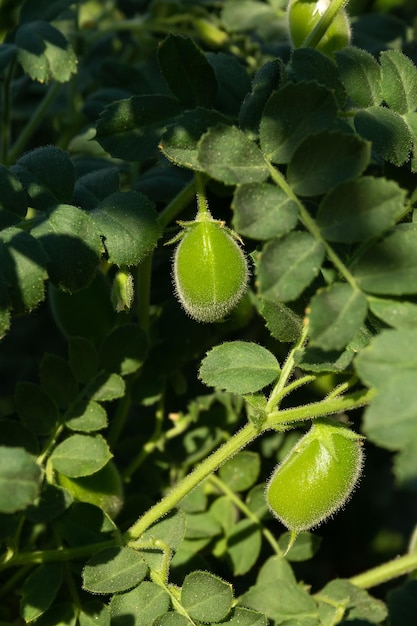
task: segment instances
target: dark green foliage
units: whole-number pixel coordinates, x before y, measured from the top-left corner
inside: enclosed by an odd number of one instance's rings
[[[0,461],[0,625],[7,626],[23,622],[45,626],[199,626],[206,624],[253,626],[413,625],[415,621],[417,445],[417,67],[415,1],[348,2],[353,43],[329,57],[311,47],[290,50],[285,0],[109,0],[105,2],[58,0],[5,0],[0,7]],[[292,536],[268,513],[264,484],[312,421],[326,415],[367,437],[364,478],[344,511],[322,528]],[[249,287],[237,306],[220,323],[197,323],[182,312],[172,286],[172,246],[182,225],[208,207],[215,221],[246,250],[250,268]],[[200,254],[194,260],[197,280]]]

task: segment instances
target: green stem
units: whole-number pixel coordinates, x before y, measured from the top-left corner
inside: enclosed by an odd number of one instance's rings
[[[148,333],[149,331],[150,315],[150,296],[151,288],[152,266],[153,254],[148,254],[146,258],[138,265],[137,269],[135,285],[136,293],[137,313],[139,324],[144,331]]]
[[[95,552],[102,549],[116,545],[116,541],[114,539],[106,541],[82,546],[74,548],[69,548],[45,550],[41,550],[29,552],[20,552],[6,562],[0,564],[0,571],[10,567],[33,564],[40,564],[48,562],[64,562],[72,560],[76,560],[86,558],[90,556]]]
[[[162,500],[152,507],[140,518],[132,525],[125,535],[125,540],[130,540],[139,538],[150,526],[177,506],[182,499],[204,479],[218,469],[220,465],[233,456],[240,450],[250,443],[260,433],[252,423],[248,423],[225,443],[201,463],[166,495]]]
[[[294,355],[297,350],[302,347],[307,338],[307,326],[304,326],[299,339],[290,351],[286,360],[282,368],[281,373],[276,385],[270,395],[266,408],[267,412],[269,412],[278,406],[278,403],[286,393],[284,393],[287,382],[293,372],[295,364],[294,361]]]
[[[120,400],[117,407],[115,414],[110,423],[110,426],[108,431],[107,440],[111,448],[113,448],[118,440],[121,433],[126,422],[129,411],[131,404],[131,395],[129,382],[126,391],[124,395]]]
[[[302,47],[308,47],[315,48],[324,36],[339,11],[346,5],[348,0],[333,0],[325,11],[316,25],[303,42]]]
[[[271,177],[274,181],[286,194],[290,198],[297,204],[301,220],[312,236],[324,246],[328,257],[339,272],[353,289],[358,290],[356,280],[336,253],[323,236],[315,221],[311,216],[303,204],[292,190],[282,174],[267,160],[266,160],[270,173]]]
[[[283,397],[284,397],[291,393],[300,387],[310,383],[317,379],[317,375],[306,375],[302,377],[295,380],[291,383],[285,386],[282,391],[279,395],[277,399],[279,404]]]
[[[56,97],[58,92],[61,88],[61,84],[56,82],[50,88],[47,92],[16,141],[10,150],[7,159],[7,164],[13,164],[19,156],[24,150],[32,135],[42,121],[50,105]]]
[[[368,589],[389,581],[393,579],[411,572],[417,568],[417,552],[405,555],[396,558],[390,561],[351,578],[348,580],[354,585],[363,589]]]
[[[273,411],[269,414],[261,432],[252,423],[248,423],[225,443],[202,462],[167,494],[162,500],[152,507],[140,518],[136,521],[126,533],[124,537],[126,541],[137,539],[153,524],[176,507],[181,500],[204,479],[217,470],[219,466],[238,452],[264,431],[278,427],[288,423],[296,422],[354,409],[363,406],[369,402],[374,394],[374,390],[362,390],[348,396],[329,400],[325,399],[317,403],[278,411]]]
[[[162,228],[164,228],[173,221],[184,208],[193,201],[196,193],[196,182],[194,178],[187,184],[181,190],[165,208],[159,215],[159,221]]]
[[[359,408],[368,404],[375,394],[375,390],[371,389],[363,389],[347,396],[325,399],[319,402],[272,412],[268,414],[265,428],[275,428],[284,424],[302,421]]]
[[[278,556],[283,556],[283,553],[278,543],[272,533],[267,528],[263,527],[259,519],[240,498],[236,493],[232,490],[217,476],[213,474],[209,479],[215,487],[225,494],[245,516],[249,519],[256,525],[261,528],[262,533],[264,537]]]
[[[206,177],[199,172],[195,172],[195,180],[197,196],[197,215],[196,219],[200,220],[204,220],[211,219],[210,213],[205,192],[205,185]]]

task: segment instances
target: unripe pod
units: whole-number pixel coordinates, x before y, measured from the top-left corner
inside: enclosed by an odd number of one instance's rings
[[[290,530],[297,533],[309,529],[318,525],[342,507],[351,494],[361,473],[363,462],[363,453],[362,438],[343,425],[329,421],[321,420],[314,423],[310,430],[294,447],[273,474],[267,486],[267,500],[272,513]]]
[[[330,4],[330,0],[290,0],[287,12],[290,38],[294,48],[301,47],[305,39],[317,24],[321,16]],[[337,14],[324,35],[316,47],[316,49],[326,54],[331,56],[334,51],[341,49],[349,45],[350,39],[350,26],[348,17],[345,10],[341,9]]]
[[[194,222],[182,223],[185,227],[174,255],[173,272],[176,294],[186,312],[194,319],[204,322],[212,322],[220,320],[232,310],[240,300],[246,289],[248,278],[248,267],[246,258],[243,251],[229,230],[223,226],[221,222],[215,220],[209,215]]]
[[[117,272],[113,280],[111,295],[112,304],[116,312],[129,311],[132,305],[134,298],[134,284],[133,277],[129,270],[125,268],[120,268]]]

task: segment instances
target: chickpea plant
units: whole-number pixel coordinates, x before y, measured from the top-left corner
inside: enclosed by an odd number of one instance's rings
[[[354,0],[226,0],[222,2],[21,0],[0,6],[1,139],[0,192],[0,626],[32,623],[41,626],[199,626],[203,624],[331,626],[348,623],[414,626],[416,611],[417,367],[417,59],[415,2],[360,3]]]

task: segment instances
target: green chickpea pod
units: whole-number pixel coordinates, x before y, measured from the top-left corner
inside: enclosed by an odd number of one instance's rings
[[[246,290],[249,276],[248,262],[236,235],[220,221],[213,218],[208,209],[204,195],[200,192],[198,196],[199,208],[195,221],[178,223],[184,228],[173,241],[180,240],[173,255],[173,278],[176,296],[186,312],[194,319],[201,322],[214,322],[222,320],[239,302]]]
[[[345,426],[328,420],[320,420],[313,423],[312,427],[298,442],[274,472],[267,486],[266,495],[271,512],[294,534],[316,527],[341,508],[349,498],[357,483],[363,467],[363,451],[362,438]]]

